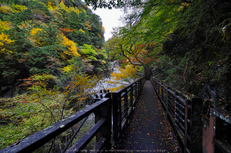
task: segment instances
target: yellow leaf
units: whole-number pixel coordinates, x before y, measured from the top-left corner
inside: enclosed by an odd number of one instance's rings
[[[68,50],[64,52],[63,53],[67,55],[74,56],[80,57],[79,56],[81,55],[77,52],[77,48],[74,42],[70,40],[65,36],[63,35],[62,37],[63,41],[62,42],[62,46],[67,47]],[[66,56],[64,55],[63,55],[64,57]]]

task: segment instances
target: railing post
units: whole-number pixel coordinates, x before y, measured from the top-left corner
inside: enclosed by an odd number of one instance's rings
[[[106,104],[106,110],[105,115],[103,112],[103,118],[104,116],[107,120],[105,127],[105,132],[103,127],[102,131],[103,129],[103,135],[106,139],[107,141],[106,145],[106,149],[110,149],[111,147],[111,127],[112,123],[111,116],[111,110],[112,104],[111,95],[110,93],[106,93],[108,94],[104,97],[109,98],[108,102]]]
[[[102,106],[100,109],[98,109],[94,112],[95,116],[95,125],[101,118],[101,110]],[[99,131],[96,135],[96,142],[98,142],[102,136],[102,133],[100,132]]]
[[[130,107],[133,107],[133,85],[131,85],[130,94]]]
[[[128,88],[125,89],[124,102],[124,113],[126,114],[124,114],[127,119],[128,116],[128,94],[127,96],[128,92],[127,93]]]
[[[139,91],[138,93],[139,88],[138,90],[139,86],[138,81],[136,84],[136,92],[135,90],[136,99],[138,96]]]
[[[191,141],[192,148],[191,152],[194,153],[202,153],[202,122],[201,117],[202,105],[203,103],[201,98],[193,97],[191,100],[192,109],[191,116],[192,127],[191,132]]]
[[[120,94],[116,92],[114,92],[113,94],[112,92],[113,104],[113,138],[115,145],[117,145],[119,134],[121,130],[121,104],[120,99],[121,101]]]
[[[140,92],[140,82],[142,81],[138,80],[137,84],[138,82],[138,96]]]
[[[96,135],[96,142],[98,142],[101,138],[102,137],[106,139],[105,141],[106,141],[105,145],[105,149],[110,149],[111,147],[111,142],[110,144],[111,136],[111,101],[109,93],[107,96],[104,96],[110,99],[102,106],[94,112],[95,116],[95,123],[96,123],[102,118],[106,118],[106,123],[104,125],[99,131]]]

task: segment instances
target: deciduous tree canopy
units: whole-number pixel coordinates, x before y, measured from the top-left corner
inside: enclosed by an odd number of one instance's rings
[[[90,101],[90,94],[89,90],[95,85],[100,77],[96,76],[102,74],[108,70],[108,55],[104,48],[104,29],[100,17],[92,12],[81,0],[20,0],[0,0],[0,97],[5,97],[0,99],[0,121],[1,131],[0,133],[1,149],[34,133],[74,113]],[[57,152],[57,148],[53,148],[53,152]]]
[[[0,30],[1,28],[0,39],[1,53],[0,60],[1,65],[0,74],[1,84],[13,84],[17,82],[17,79],[22,79],[30,76],[36,74],[46,73],[56,75],[60,75],[62,72],[60,68],[68,66],[71,59],[76,57],[80,57],[79,59],[87,61],[91,58],[95,62],[91,62],[91,69],[87,69],[86,72],[91,74],[95,74],[102,71],[102,68],[106,68],[106,61],[107,53],[102,49],[104,41],[104,33],[102,23],[100,17],[95,14],[80,0],[70,1],[66,1],[48,0],[44,1],[40,0],[30,1],[20,1],[12,0],[10,1],[1,1],[0,6]],[[95,55],[86,54],[82,53],[86,50],[83,46],[90,46]],[[86,64],[90,62],[83,62]],[[5,80],[12,80],[9,82]]]
[[[231,20],[231,3],[227,0],[221,0],[204,1],[196,0],[192,1],[188,0],[166,0],[164,1],[150,0],[144,3],[137,1],[136,6],[132,8],[133,12],[125,17],[126,26],[119,28],[114,28],[113,37],[107,41],[106,46],[109,51],[110,58],[114,59],[118,59],[124,62],[128,62],[134,65],[141,65],[147,68],[152,74],[161,79],[173,84],[179,88],[202,97],[204,99],[210,99],[214,100],[214,106],[222,106],[231,99],[230,95],[230,79],[231,75],[230,70],[230,41],[229,32]]]

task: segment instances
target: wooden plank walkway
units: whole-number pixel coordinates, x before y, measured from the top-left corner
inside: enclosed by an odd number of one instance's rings
[[[132,114],[128,124],[125,128],[120,141],[116,150],[123,152],[167,152],[165,153],[179,152],[177,142],[170,124],[168,121],[161,104],[152,86],[150,81],[146,81],[137,103],[133,114]]]

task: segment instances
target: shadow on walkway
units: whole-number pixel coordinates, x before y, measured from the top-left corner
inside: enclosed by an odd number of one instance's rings
[[[179,152],[177,142],[170,124],[165,114],[161,104],[152,86],[150,81],[146,81],[144,85],[143,90],[140,95],[136,104],[136,107],[128,123],[125,127],[125,129],[118,144],[117,151],[118,149],[122,152],[161,152],[168,153]]]

